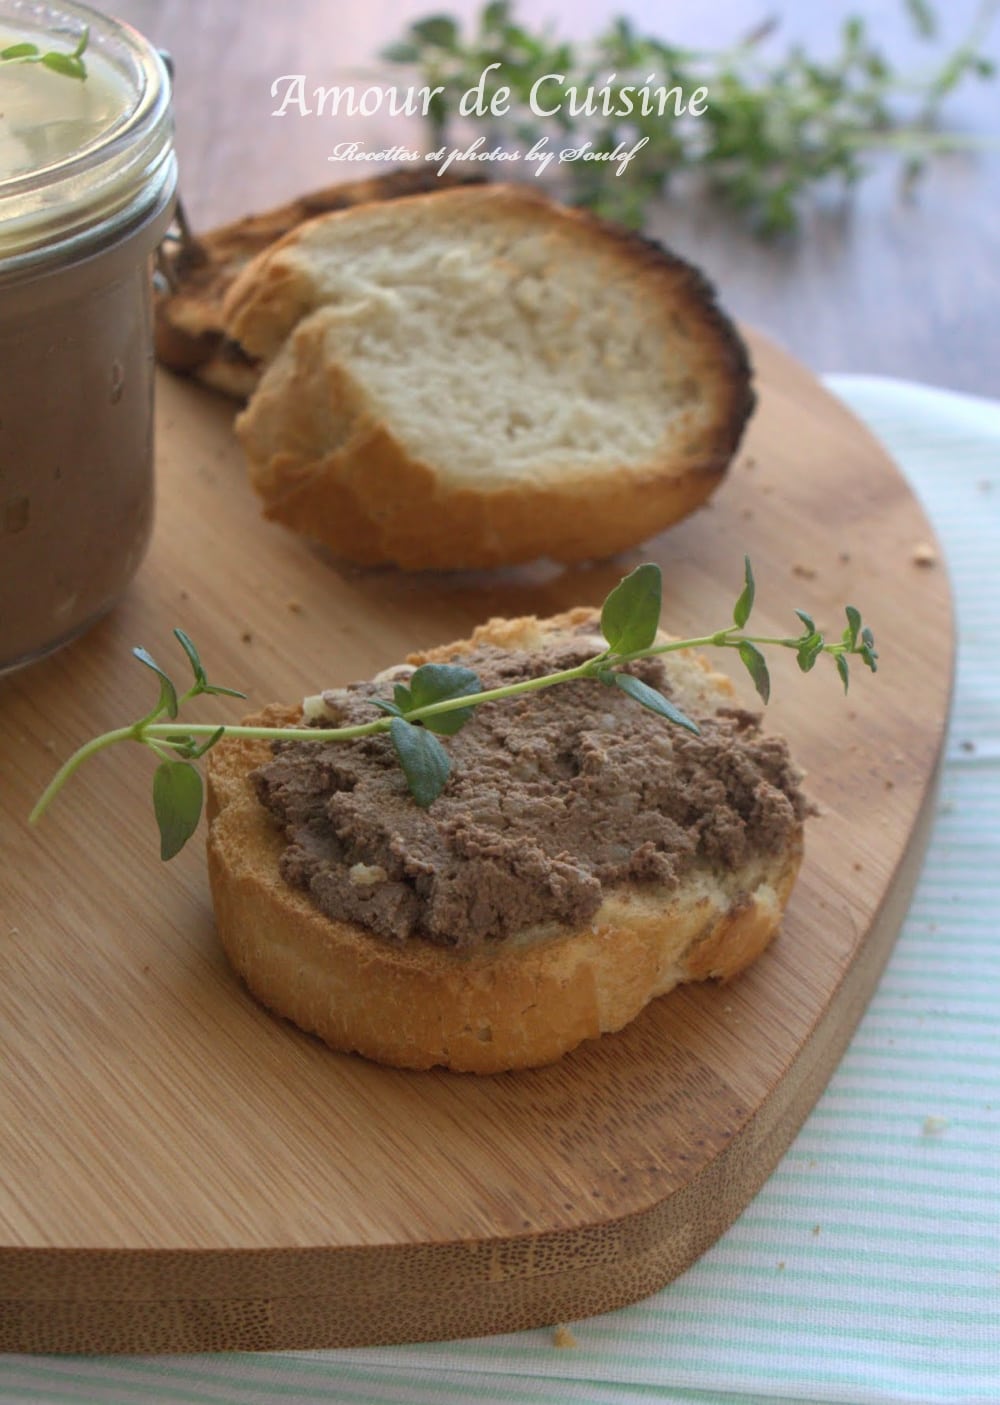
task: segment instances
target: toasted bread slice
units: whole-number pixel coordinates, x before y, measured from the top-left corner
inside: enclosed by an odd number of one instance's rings
[[[157,359],[169,369],[186,374],[238,400],[245,400],[256,387],[262,365],[225,335],[221,309],[228,289],[245,266],[269,246],[305,222],[326,213],[368,203],[390,200],[455,185],[482,183],[482,173],[453,168],[439,179],[433,169],[403,168],[363,180],[323,188],[268,211],[250,215],[196,237],[185,228],[182,237],[164,241],[158,255],[159,286],[155,298],[155,348]]]
[[[756,958],[774,936],[802,859],[802,825],[793,825],[778,852],[762,852],[733,870],[700,859],[675,887],[636,883],[608,888],[592,920],[577,930],[550,924],[465,952],[417,937],[395,944],[354,923],[330,920],[305,891],[285,883],[278,868],[286,839],[259,799],[249,776],[272,756],[267,741],[223,739],[208,758],[209,870],[219,936],[230,961],[261,1002],[339,1050],[360,1053],[380,1063],[419,1070],[437,1066],[483,1074],[549,1064],[585,1040],[623,1028],[653,999],[683,981],[733,977]],[[595,612],[580,610],[550,619],[493,620],[464,641],[410,657],[411,664],[459,659],[484,644],[527,651],[598,621]],[[672,698],[692,716],[733,706],[733,685],[701,656],[687,652],[667,655]],[[257,725],[288,726],[303,722],[302,708],[274,706],[248,721]]]
[[[754,403],[746,348],[699,272],[650,241],[516,187],[477,187],[440,192],[332,214],[304,225],[246,268],[225,297],[226,330],[248,355],[270,363],[237,427],[265,513],[359,564],[393,563],[412,570],[487,567],[547,556],[564,562],[603,557],[650,537],[703,503],[723,478]]]

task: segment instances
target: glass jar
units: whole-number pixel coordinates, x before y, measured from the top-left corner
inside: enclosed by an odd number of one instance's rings
[[[40,51],[72,52],[87,29],[84,81],[36,63],[0,61],[0,673],[31,662],[83,632],[115,604],[142,560],[151,532],[153,499],[153,385],[151,255],[172,217],[176,180],[169,76],[157,51],[138,32],[79,3],[0,0],[0,49],[31,42]]]

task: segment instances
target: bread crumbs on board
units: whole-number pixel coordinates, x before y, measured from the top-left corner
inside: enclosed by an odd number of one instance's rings
[[[558,1349],[567,1349],[576,1348],[579,1344],[574,1334],[567,1326],[560,1324],[553,1329],[553,1345]]]

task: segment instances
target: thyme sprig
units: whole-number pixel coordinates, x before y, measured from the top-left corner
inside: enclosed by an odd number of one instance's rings
[[[911,78],[895,69],[863,16],[851,15],[842,22],[836,53],[823,59],[794,44],[777,56],[767,50],[778,22],[766,20],[734,46],[713,50],[690,49],[638,31],[630,20],[618,17],[591,44],[568,43],[547,30],[518,23],[510,0],[493,0],[479,12],[470,38],[449,14],[433,14],[411,24],[400,39],[383,50],[382,59],[415,68],[433,95],[427,113],[432,149],[455,143],[454,123],[464,93],[476,87],[486,69],[481,108],[462,114],[488,130],[491,139],[524,150],[555,132],[554,142],[606,153],[643,142],[643,150],[621,170],[608,160],[576,159],[562,167],[570,200],[634,227],[642,226],[648,205],[663,194],[671,177],[688,169],[705,176],[711,189],[764,235],[794,229],[806,194],[830,179],[850,188],[866,174],[865,154],[882,149],[902,155],[904,179],[911,185],[931,153],[976,143],[938,129],[944,102],[966,78],[991,79],[995,65],[981,52],[998,0],[982,0],[966,36],[923,77]],[[572,112],[569,103],[540,118],[530,105],[532,85],[551,73],[561,76],[563,89],[608,91],[611,114]],[[705,111],[648,115],[627,104],[648,79],[688,95],[708,89]],[[916,35],[927,42],[937,39],[937,17],[928,0],[903,0]],[[500,89],[509,89],[510,102],[495,106],[492,100]]]
[[[144,648],[133,649],[134,656],[156,676],[159,686],[157,701],[142,718],[86,742],[60,768],[32,810],[30,822],[36,824],[61,789],[86,760],[120,742],[132,741],[150,749],[159,761],[153,780],[153,801],[164,861],[179,852],[198,826],[203,805],[203,781],[195,763],[224,737],[302,742],[337,742],[388,732],[412,796],[419,807],[429,807],[447,784],[451,760],[439,736],[452,736],[472,720],[478,705],[579,680],[588,680],[623,691],[641,705],[697,735],[698,724],[659,691],[625,670],[632,661],[687,649],[713,647],[735,649],[764,703],[769,700],[770,680],[763,647],[793,648],[801,671],[809,672],[823,654],[831,656],[846,692],[849,681],[849,658],[856,655],[874,673],[878,664],[874,638],[854,606],[846,606],[847,625],[838,639],[828,642],[805,611],[795,611],[803,630],[795,635],[778,637],[747,634],[746,629],[755,600],[755,582],[749,558],[745,558],[744,583],[733,609],[732,623],[701,637],[665,640],[659,633],[662,598],[661,569],[651,562],[638,566],[611,591],[601,609],[601,631],[607,647],[577,666],[484,691],[476,672],[460,665],[433,663],[417,667],[406,684],[395,683],[391,695],[370,700],[381,715],[370,722],[338,727],[279,727],[177,723],[180,710],[189,699],[202,694],[244,697],[238,690],[209,683],[197,649],[184,630],[173,631],[193,670],[194,682],[183,692]]]
[[[82,81],[87,78],[87,69],[83,57],[89,42],[89,27],[84,27],[78,42],[70,52],[55,50],[42,51],[35,43],[28,41],[17,42],[0,50],[0,62],[38,63],[56,73]]]
[[[847,691],[849,658],[856,655],[874,674],[878,660],[874,638],[854,606],[846,606],[847,625],[840,637],[829,643],[805,610],[796,610],[803,631],[783,636],[746,634],[756,590],[749,557],[745,559],[743,584],[729,625],[698,638],[664,640],[659,634],[663,584],[659,566],[646,563],[627,575],[604,601],[600,626],[607,648],[572,668],[484,690],[472,669],[447,663],[423,663],[406,684],[396,682],[391,698],[371,698],[381,717],[349,726],[267,726],[176,724],[183,703],[202,693],[247,697],[235,689],[209,683],[196,647],[181,628],[173,631],[194,672],[194,681],[184,694],[144,648],[131,651],[159,679],[159,697],[144,717],[84,743],[57,772],[28,817],[33,826],[82,764],[117,742],[136,742],[149,748],[160,762],[153,774],[153,810],[160,833],[160,858],[173,858],[197,829],[205,793],[196,763],[225,736],[297,742],[343,742],[388,731],[414,801],[424,808],[432,804],[447,784],[451,761],[438,736],[453,736],[471,721],[478,705],[585,679],[615,687],[649,710],[697,735],[699,726],[661,692],[624,670],[632,661],[693,648],[735,649],[764,703],[771,694],[771,682],[763,647],[794,649],[803,673],[809,673],[823,655],[829,655]]]

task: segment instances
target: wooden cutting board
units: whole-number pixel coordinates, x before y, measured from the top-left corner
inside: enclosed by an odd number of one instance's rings
[[[944,568],[915,564],[914,550],[934,538],[912,494],[871,436],[800,367],[754,336],[761,402],[744,450],[712,507],[623,559],[569,570],[538,566],[493,575],[419,576],[339,568],[292,534],[261,521],[230,431],[231,405],[167,376],[158,385],[159,507],[154,547],[124,603],[94,631],[53,659],[0,683],[3,875],[0,879],[0,1350],[127,1352],[311,1348],[464,1336],[567,1321],[636,1301],[680,1273],[721,1234],[763,1183],[830,1076],[878,978],[914,885],[927,831],[949,699],[953,629]],[[246,689],[252,707],[366,676],[418,647],[462,636],[489,614],[547,613],[598,601],[640,559],[658,560],[666,577],[664,624],[676,633],[702,633],[727,623],[749,551],[758,580],[757,629],[794,633],[796,605],[839,633],[845,602],[861,607],[883,650],[877,678],[858,668],[847,700],[830,665],[802,677],[791,654],[774,659],[770,725],[788,734],[823,815],[809,824],[807,858],[780,937],[758,964],[732,985],[683,988],[656,1002],[623,1033],[588,1044],[550,1069],[488,1078],[393,1071],[334,1052],[259,1008],[228,969],[215,940],[201,844],[161,866],[150,800],[151,758],[131,747],[103,754],[81,771],[36,832],[24,817],[56,765],[87,737],[137,717],[150,703],[151,676],[128,653],[139,642],[184,675],[174,624],[192,634],[215,680]],[[200,698],[196,720],[237,720],[243,704]]]

